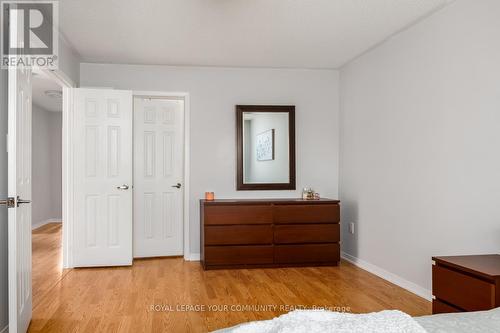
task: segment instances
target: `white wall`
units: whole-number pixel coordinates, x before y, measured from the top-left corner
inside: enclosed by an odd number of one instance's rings
[[[80,64],[81,60],[80,56],[66,40],[60,33],[59,44],[59,69],[69,78],[76,84],[78,84],[80,77]]]
[[[500,0],[459,0],[449,6],[345,66],[341,71],[341,176],[340,197],[343,203],[343,251],[396,275],[427,290],[431,290],[431,256],[488,253],[498,253],[500,249],[500,21]],[[357,222],[357,231],[355,237],[347,232],[347,222]]]
[[[298,197],[302,187],[312,186],[324,196],[338,198],[338,72],[327,70],[302,70],[211,68],[90,64],[82,64],[80,75],[82,86],[100,86],[134,90],[177,91],[190,93],[191,111],[191,172],[190,203],[191,251],[199,254],[199,199],[203,197],[206,190],[213,190],[218,198],[271,197]],[[236,192],[235,104],[275,104],[296,105],[297,181],[297,191]]]
[[[33,146],[32,161],[33,166],[32,179],[32,194],[33,198],[32,209],[32,222],[34,226],[39,226],[48,220],[57,219],[61,220],[62,214],[62,117],[62,112],[51,112],[41,108],[33,104],[33,129],[32,142]]]
[[[8,280],[7,276],[8,262],[8,247],[7,228],[8,224],[7,217],[7,208],[4,206],[0,206],[0,332],[2,332],[4,327],[8,325]],[[7,198],[7,157],[6,150],[7,118],[7,79],[8,79],[6,70],[0,70],[0,198]]]
[[[244,131],[249,131],[249,136],[245,139],[251,141],[247,151],[245,151],[245,165],[247,166],[244,171],[245,183],[288,183],[290,179],[289,174],[289,130],[288,132],[289,123],[288,114],[285,113],[277,114],[259,114],[250,120],[249,125]],[[257,136],[274,128],[274,147],[275,151],[273,160],[259,161],[257,157]],[[246,158],[249,160],[247,164]]]

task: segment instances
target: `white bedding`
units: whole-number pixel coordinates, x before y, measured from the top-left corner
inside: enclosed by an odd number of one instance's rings
[[[251,322],[218,331],[217,333],[313,333],[321,332],[351,333],[426,333],[500,333],[500,308],[488,311],[444,314],[419,317],[413,318],[401,311],[384,311],[376,313],[362,314],[354,314],[323,311],[294,311],[271,320]]]
[[[420,325],[425,328],[428,333],[500,333],[500,307],[494,310],[477,312],[458,313],[442,314],[415,318]]]
[[[363,314],[356,314],[333,312],[321,310],[297,310],[278,317],[271,320],[251,322],[216,332],[221,333],[319,333],[325,332],[346,333],[427,333],[411,316],[399,311],[384,311],[375,313]]]

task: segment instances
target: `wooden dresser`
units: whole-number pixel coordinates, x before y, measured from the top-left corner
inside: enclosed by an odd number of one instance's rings
[[[474,255],[470,256],[433,257],[434,264],[432,270],[433,314],[456,312],[463,312],[489,310],[500,306],[500,255]]]
[[[219,200],[211,201],[201,200],[201,261],[204,268],[209,269],[237,267],[269,267],[292,266],[338,265],[340,258],[340,212],[339,201],[326,199],[316,200],[288,199],[273,199],[271,200]]]

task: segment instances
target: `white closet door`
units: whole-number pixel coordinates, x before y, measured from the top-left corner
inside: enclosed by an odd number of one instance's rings
[[[183,254],[183,171],[184,149],[183,135],[184,121],[184,100],[160,98],[149,98],[135,97],[134,102],[134,257],[178,256]]]
[[[74,89],[74,155],[75,167],[74,176],[75,188],[74,197],[75,201],[73,214],[74,222],[74,266],[79,267],[132,265],[132,214],[133,206],[132,185],[133,169],[132,149],[133,145],[132,92],[127,91],[96,89]]]

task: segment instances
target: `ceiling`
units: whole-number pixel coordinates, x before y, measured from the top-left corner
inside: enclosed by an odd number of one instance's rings
[[[39,107],[48,111],[57,112],[62,112],[62,99],[55,98],[47,96],[44,92],[51,90],[61,91],[63,89],[47,76],[44,72],[40,71],[34,71],[32,83],[32,100],[35,105]]]
[[[61,30],[85,62],[142,64],[291,68],[337,68],[399,31],[437,10],[453,0],[141,0],[60,0],[60,20]]]

